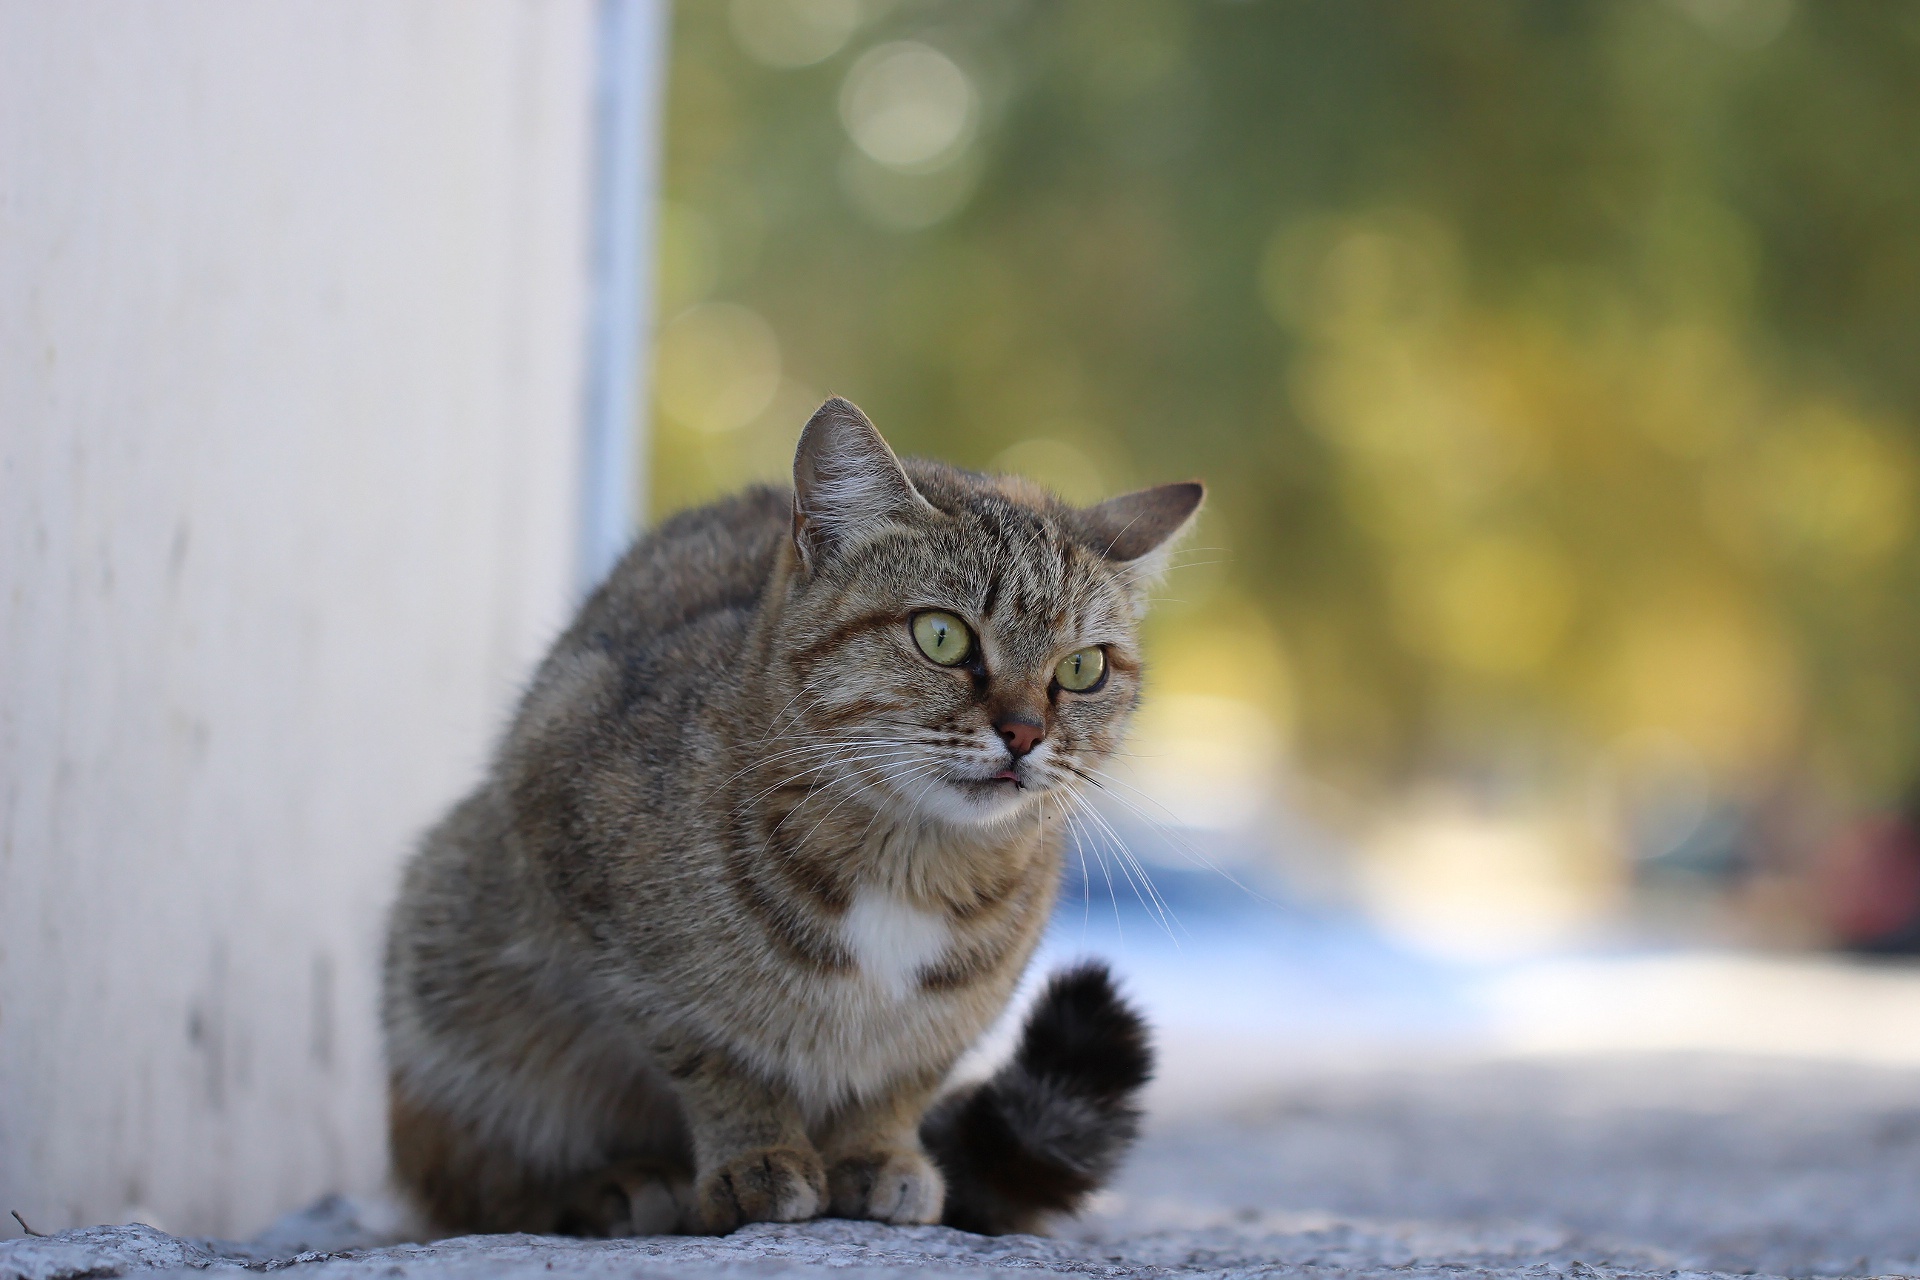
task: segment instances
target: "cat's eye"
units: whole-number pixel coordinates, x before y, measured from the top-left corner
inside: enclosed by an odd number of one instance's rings
[[[1062,689],[1077,692],[1090,691],[1102,682],[1106,668],[1105,652],[1100,646],[1092,646],[1071,653],[1056,666],[1055,679]]]
[[[963,621],[949,613],[938,611],[929,611],[916,614],[911,623],[913,636],[920,650],[932,661],[943,666],[954,666],[964,661],[971,655],[973,647],[971,632]]]

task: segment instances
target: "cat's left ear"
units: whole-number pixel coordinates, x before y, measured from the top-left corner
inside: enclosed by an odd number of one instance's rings
[[[1116,496],[1079,512],[1096,548],[1107,560],[1128,565],[1142,585],[1158,577],[1166,568],[1166,560],[1179,536],[1190,526],[1204,499],[1204,488],[1199,482],[1183,482],[1164,485]]]
[[[889,526],[908,522],[918,516],[937,514],[906,475],[892,451],[861,410],[844,398],[831,397],[816,411],[802,432],[794,462],[793,540],[804,564],[811,567],[821,556],[858,541]]]

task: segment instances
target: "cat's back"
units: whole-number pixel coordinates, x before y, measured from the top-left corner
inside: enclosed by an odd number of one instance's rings
[[[760,486],[672,517],[635,543],[592,595],[542,662],[509,728],[488,783],[498,821],[496,836],[513,829],[519,848],[569,886],[568,893],[598,911],[608,906],[610,864],[596,851],[632,843],[631,816],[648,814],[653,828],[700,826],[704,810],[683,802],[719,734],[732,722],[729,708],[742,680],[740,655],[789,535],[792,494]],[[455,839],[448,842],[450,867],[478,849],[504,849],[500,840]]]
[[[592,649],[631,659],[666,644],[693,639],[696,632],[715,643],[737,634],[758,607],[791,523],[791,492],[762,485],[671,517],[633,546],[589,600],[557,648]]]

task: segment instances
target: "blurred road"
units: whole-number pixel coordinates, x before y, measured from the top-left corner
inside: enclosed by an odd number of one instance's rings
[[[1575,1258],[1641,1269],[1814,1274],[1920,1274],[1920,968],[1834,957],[1620,949],[1473,964],[1438,960],[1394,944],[1360,918],[1290,904],[1279,887],[1209,870],[1154,866],[1152,896],[1091,868],[1092,885],[1062,909],[1040,969],[1076,953],[1106,955],[1155,1024],[1163,1049],[1147,1139],[1090,1231],[1108,1239],[1163,1228],[1302,1233],[1358,1249],[1355,1260]]]
[[[1518,950],[1500,959],[1446,959],[1399,942],[1357,913],[1299,902],[1282,883],[1229,861],[1223,869],[1158,862],[1149,865],[1152,888],[1111,854],[1070,864],[1068,886],[1031,980],[1081,954],[1105,957],[1159,1031],[1169,1062],[1154,1105],[1161,1112],[1218,1105],[1224,1092],[1257,1091],[1276,1078],[1318,1065],[1456,1056],[1651,1053],[1747,1055],[1920,1069],[1920,962],[1805,953],[1656,948],[1619,941],[1575,950]],[[987,1053],[1002,1051],[1012,1033],[1003,1027]]]
[[[1797,1275],[1920,1274],[1920,1071],[1767,1058],[1634,1054],[1421,1063],[1316,1071],[1208,1113],[1198,1107],[1156,1124],[1090,1228],[1095,1237],[1135,1236],[1157,1228],[1231,1227],[1241,1232],[1321,1232],[1331,1239],[1359,1238],[1376,1262],[1415,1258],[1485,1264],[1547,1256],[1639,1270],[1689,1270]]]

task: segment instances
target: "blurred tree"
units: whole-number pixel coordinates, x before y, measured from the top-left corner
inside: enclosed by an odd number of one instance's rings
[[[1851,800],[1898,794],[1920,766],[1920,530],[1920,6],[1865,0],[1578,0],[1410,6],[1386,0],[731,1],[680,5],[674,37],[663,241],[654,510],[665,511],[784,470],[796,428],[823,391],[852,395],[902,449],[1034,475],[1078,499],[1161,478],[1199,474],[1213,486],[1208,521],[1155,626],[1162,686],[1258,702],[1307,770],[1351,787],[1500,768],[1552,782],[1600,761],[1684,753],[1723,792],[1813,775]]]

